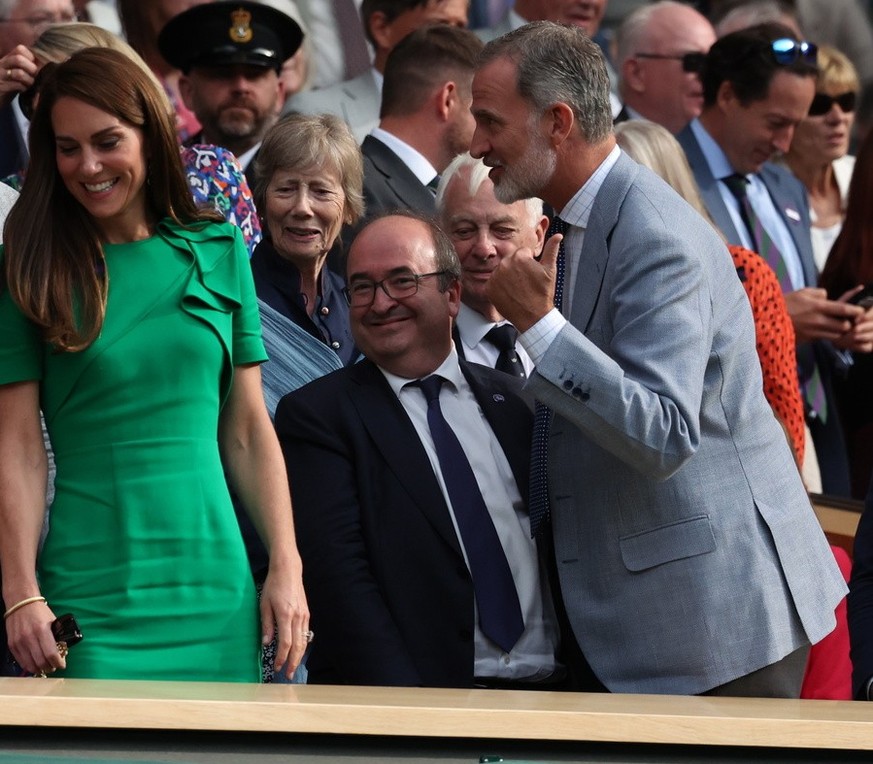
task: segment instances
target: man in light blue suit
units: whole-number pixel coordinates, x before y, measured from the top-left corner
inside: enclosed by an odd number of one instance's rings
[[[707,55],[701,76],[704,92],[703,112],[676,136],[685,151],[708,210],[730,244],[738,244],[759,252],[773,266],[781,283],[798,342],[799,374],[805,395],[806,415],[820,468],[824,493],[849,496],[848,468],[836,402],[831,393],[830,377],[847,362],[839,351],[870,352],[873,335],[873,314],[847,302],[850,292],[840,300],[829,300],[824,289],[816,289],[818,276],[814,262],[810,234],[809,207],[803,185],[785,168],[768,161],[776,152],[788,152],[796,124],[806,116],[815,91],[815,47],[793,39],[791,30],[778,24],[763,24],[724,36],[714,44]],[[745,220],[742,205],[729,185],[734,177],[743,177],[749,202],[776,251],[769,247]],[[816,401],[815,389],[820,383],[821,391]]]
[[[489,43],[481,56],[473,84],[473,112],[477,125],[470,152],[489,164],[497,195],[504,203],[536,195],[556,208],[567,225],[563,246],[566,263],[559,276],[558,236],[552,238],[539,262],[523,251],[506,257],[491,278],[488,291],[497,309],[521,331],[521,342],[537,364],[526,389],[550,410],[537,427],[546,474],[532,474],[532,483],[548,491],[531,494],[531,531],[553,533],[562,597],[578,644],[597,677],[612,692],[798,696],[808,648],[835,628],[834,610],[846,587],[811,508],[784,435],[763,396],[751,311],[727,250],[710,226],[665,184],[616,149],[608,100],[608,81],[600,50],[578,29],[538,22]]]

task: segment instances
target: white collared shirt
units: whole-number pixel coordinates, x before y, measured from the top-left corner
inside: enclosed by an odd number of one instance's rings
[[[508,321],[492,322],[468,306],[462,303],[455,321],[462,344],[466,360],[495,368],[500,352],[496,346],[486,339],[487,333],[494,327],[509,323]],[[534,367],[533,362],[520,344],[516,341],[516,350],[525,372],[529,377]]]
[[[370,135],[384,144],[396,154],[425,187],[437,177],[438,173],[432,165],[422,154],[399,138],[378,126],[372,130]]]
[[[476,615],[474,677],[535,681],[548,679],[558,667],[555,655],[560,641],[547,577],[540,566],[536,543],[530,536],[529,516],[506,457],[459,366],[457,353],[452,349],[448,357],[433,373],[447,379],[440,392],[440,407],[446,420],[458,438],[472,469],[503,548],[514,580],[525,625],[524,632],[510,653],[505,653],[481,632]],[[411,383],[416,381],[394,375],[379,367],[412,422],[429,459],[449,511],[466,562],[466,555],[427,420],[427,404],[421,389]]]
[[[237,158],[241,167],[242,167],[244,171],[247,170],[249,165],[252,161],[261,146],[261,142],[258,142],[257,144],[245,152]]]

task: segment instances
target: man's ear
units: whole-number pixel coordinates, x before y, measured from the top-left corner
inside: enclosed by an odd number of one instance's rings
[[[718,89],[716,97],[716,105],[723,111],[728,110],[735,107],[739,102],[735,89],[730,81],[725,80],[721,84]]]
[[[456,317],[461,303],[461,283],[460,279],[457,279],[447,288],[446,293],[448,297],[449,307],[449,311],[452,318]]]
[[[542,215],[534,228],[536,239],[536,254],[539,255],[542,251],[545,240],[545,236],[549,225],[549,219],[546,215]]]
[[[433,98],[434,106],[436,113],[442,121],[446,121],[452,113],[453,109],[457,107],[459,102],[457,86],[454,81],[447,81],[439,88],[434,93]]]
[[[193,111],[191,96],[193,88],[189,77],[186,73],[179,76],[178,82],[179,92],[185,106],[189,110]]]
[[[274,111],[275,115],[279,116],[282,112],[285,103],[286,93],[285,83],[282,77],[281,70],[277,75],[277,82],[276,103]]]
[[[368,28],[377,50],[389,50],[392,46],[392,37],[391,22],[389,22],[385,13],[381,11],[374,11],[370,16],[368,22]]]
[[[548,139],[554,147],[561,145],[567,138],[570,134],[575,124],[575,116],[571,108],[568,104],[561,102],[557,102],[548,107],[543,116],[543,120],[545,124],[546,135]]]
[[[624,86],[636,93],[642,93],[645,89],[645,81],[644,70],[640,65],[637,59],[630,57],[622,64],[621,76],[621,80]]]

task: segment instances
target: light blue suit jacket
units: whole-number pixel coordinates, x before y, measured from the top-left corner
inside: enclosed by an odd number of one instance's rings
[[[845,592],[844,583],[805,492],[785,436],[764,398],[751,311],[729,254],[711,226],[655,175],[622,154],[598,193],[585,234],[569,320],[538,365],[527,389],[555,412],[549,443],[549,479],[554,539],[563,599],[577,640],[598,677],[613,692],[698,694],[775,662],[802,645],[819,640],[835,627],[834,608]]]

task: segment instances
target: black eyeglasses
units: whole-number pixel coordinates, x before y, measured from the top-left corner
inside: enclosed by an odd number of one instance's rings
[[[635,54],[635,57],[660,60],[675,60],[680,61],[684,72],[693,73],[698,73],[702,70],[706,57],[706,53],[696,52],[691,52],[684,54],[679,54],[671,55],[640,52]]]
[[[788,38],[781,38],[771,42],[771,49],[775,59],[781,65],[788,65],[793,63],[799,58],[808,63],[813,64],[817,64],[817,45],[804,41],[799,41]]]
[[[853,91],[848,91],[835,96],[831,96],[821,93],[816,93],[808,112],[808,116],[820,116],[828,114],[835,103],[839,106],[843,113],[851,113],[855,110],[857,98],[857,93]]]
[[[441,276],[446,275],[448,271],[440,271],[423,274],[407,273],[396,274],[377,282],[366,280],[358,280],[342,290],[351,307],[368,307],[374,302],[377,287],[381,288],[388,297],[395,300],[403,299],[411,297],[417,293],[419,288],[419,283],[422,279],[433,276]]]

